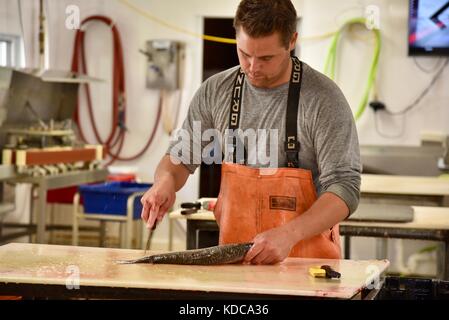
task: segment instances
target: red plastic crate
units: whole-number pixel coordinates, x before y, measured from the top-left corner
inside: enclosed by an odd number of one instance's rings
[[[56,189],[47,191],[47,203],[72,204],[73,203],[73,199],[74,195],[78,192],[78,186],[72,186],[74,187],[69,187]]]

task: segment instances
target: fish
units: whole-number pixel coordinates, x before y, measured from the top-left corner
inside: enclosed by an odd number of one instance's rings
[[[246,254],[254,243],[249,242],[248,243],[230,244],[214,246],[205,248],[166,253],[147,256],[138,259],[124,260],[117,260],[116,263],[121,264],[136,264],[140,263],[157,264],[167,264],[190,265],[215,265],[236,263],[242,261]]]

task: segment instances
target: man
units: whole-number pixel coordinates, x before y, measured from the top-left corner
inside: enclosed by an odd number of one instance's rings
[[[231,141],[231,159],[222,163],[222,178],[219,196],[214,213],[220,228],[220,243],[234,243],[250,241],[255,243],[245,257],[245,261],[257,264],[271,264],[279,262],[289,256],[302,257],[341,258],[338,224],[356,209],[359,201],[360,175],[361,169],[357,134],[352,114],[347,102],[339,89],[332,81],[291,55],[297,41],[296,22],[296,12],[290,0],[243,0],[239,5],[234,22],[240,67],[235,67],[215,75],[204,82],[191,102],[187,117],[182,128],[192,139],[199,135],[194,130],[196,121],[201,123],[201,133],[213,127],[225,136],[224,143]],[[193,150],[206,148],[203,140],[199,148],[197,143],[190,141],[182,146],[186,152],[179,156],[179,146],[174,141],[156,169],[154,186],[142,197],[142,217],[149,229],[159,222],[175,201],[175,192],[180,189],[199,164],[192,164]],[[231,140],[225,134],[237,129],[262,129],[278,132],[277,139],[266,143],[266,147],[276,145],[278,149],[270,153],[270,159],[278,158],[278,169],[270,171],[256,160],[252,165],[245,165],[250,158],[247,154],[257,155],[256,146],[242,143],[241,136],[231,134]],[[246,146],[243,160],[234,149],[242,145]]]

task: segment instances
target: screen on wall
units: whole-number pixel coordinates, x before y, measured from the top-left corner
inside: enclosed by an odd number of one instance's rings
[[[409,0],[409,34],[408,41],[409,55],[449,55],[449,0]]]

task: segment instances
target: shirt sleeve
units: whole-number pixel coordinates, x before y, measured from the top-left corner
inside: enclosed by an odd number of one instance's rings
[[[313,126],[314,130],[313,135],[314,143],[318,164],[319,178],[322,188],[321,192],[330,192],[336,195],[344,201],[349,209],[349,214],[352,214],[357,208],[360,197],[361,171],[360,152],[356,126],[352,112],[341,90],[332,82],[330,86],[324,92],[317,97],[315,108]]]
[[[181,128],[176,130],[174,135],[166,152],[166,155],[170,155],[172,161],[177,164],[182,163],[188,169],[191,174],[195,173],[196,168],[200,165],[203,159],[202,154],[205,147],[212,142],[208,140],[204,142],[202,138],[205,131],[209,129],[213,130],[213,121],[211,113],[211,106],[206,94],[208,82],[206,80],[197,91],[190,103],[187,115]]]

